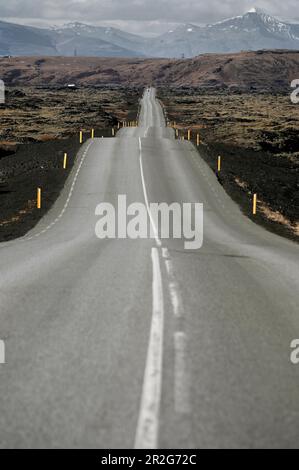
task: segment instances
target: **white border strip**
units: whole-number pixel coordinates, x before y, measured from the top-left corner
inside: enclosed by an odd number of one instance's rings
[[[32,239],[40,237],[41,235],[45,233],[53,227],[63,216],[68,206],[74,190],[81,168],[85,160],[88,153],[89,149],[93,143],[93,141],[88,143],[87,147],[85,149],[78,167],[73,180],[68,196],[63,208],[60,213],[54,221],[49,224],[46,228],[39,232],[31,236],[25,235],[25,237],[19,239],[20,242],[32,240]]]

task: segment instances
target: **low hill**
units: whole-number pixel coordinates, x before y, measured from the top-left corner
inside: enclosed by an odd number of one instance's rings
[[[72,83],[79,86],[116,85],[131,85],[143,87],[149,84],[201,88],[207,90],[211,89],[249,91],[285,91],[290,89],[290,84],[293,79],[299,78],[299,51],[267,51],[247,52],[232,54],[207,54],[191,59],[178,60],[158,59],[91,58],[79,57],[0,58],[0,76],[7,86],[22,85],[54,87],[65,86]]]

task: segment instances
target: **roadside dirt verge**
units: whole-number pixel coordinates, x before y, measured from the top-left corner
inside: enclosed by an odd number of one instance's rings
[[[64,140],[54,141],[49,141],[45,143],[25,144],[13,155],[1,158],[0,163],[0,195],[1,205],[0,228],[0,241],[8,241],[23,236],[36,225],[36,224],[49,209],[58,197],[73,166],[75,158],[80,146],[78,136],[74,136]],[[37,192],[38,187],[42,187],[42,209],[38,210],[36,206]],[[68,162],[67,169],[63,170],[63,162],[64,152],[68,153]]]
[[[159,92],[159,97],[163,101],[169,120],[175,122],[180,135],[187,136],[187,130],[191,128],[193,141],[196,145],[196,133],[200,134],[202,142],[199,148],[201,155],[213,170],[227,192],[239,205],[244,213],[255,222],[280,235],[299,242],[299,142],[298,138],[299,126],[299,105],[292,104],[288,95],[284,94],[273,95],[254,93],[203,93],[199,91],[174,88],[170,89],[162,88]],[[256,192],[258,199],[258,212],[255,217],[252,213],[252,199]],[[221,156],[221,172],[217,171],[218,156]]]
[[[23,236],[36,225],[57,199],[74,164],[80,146],[79,137],[79,129],[85,130],[84,140],[90,137],[90,129],[95,128],[95,137],[111,137],[112,127],[116,130],[118,120],[135,120],[137,115],[139,92],[134,90],[99,90],[57,91],[25,89],[10,89],[9,100],[0,109],[1,124],[0,129],[0,195],[0,242],[12,240]],[[42,209],[37,209],[37,187],[42,188]],[[66,171],[63,168],[64,152],[68,155]]]
[[[215,172],[219,181],[227,192],[239,205],[244,213],[255,222],[273,232],[299,242],[299,194],[298,187],[299,159],[293,161],[283,156],[273,155],[248,149],[216,143],[210,143],[206,146],[201,144],[200,152],[204,159]],[[252,203],[255,192],[258,198],[258,211],[256,215],[252,214]],[[222,156],[221,173],[217,171],[218,154]]]

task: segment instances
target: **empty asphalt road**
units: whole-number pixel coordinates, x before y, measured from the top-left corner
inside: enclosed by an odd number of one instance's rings
[[[166,128],[162,110],[155,97],[155,91],[151,88],[144,93],[138,128],[123,128],[115,138],[90,140],[83,145],[74,168],[59,199],[44,219],[24,238],[0,245],[0,337],[6,345],[6,364],[0,365],[0,448],[245,448],[298,447],[299,411],[299,367],[290,362],[290,342],[299,336],[299,256],[298,245],[267,232],[245,218],[219,185],[214,175],[191,144],[175,140],[172,128]],[[116,205],[120,194],[127,196],[128,203],[177,202],[199,202],[204,204],[204,241],[201,250],[186,251],[182,240],[143,239],[99,240],[95,234],[95,208],[101,201]]]

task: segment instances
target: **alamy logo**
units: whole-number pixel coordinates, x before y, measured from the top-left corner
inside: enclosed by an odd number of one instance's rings
[[[298,104],[299,102],[299,79],[296,79],[291,82],[291,88],[295,88],[295,89],[291,94],[291,102],[294,104]]]
[[[5,85],[3,81],[4,80],[0,80],[0,104],[4,104],[5,102]]]
[[[292,351],[290,356],[290,360],[292,364],[297,365],[299,364],[299,339],[294,339],[291,343],[290,348],[291,346]]]
[[[5,364],[5,344],[3,340],[0,340],[0,364]]]
[[[123,239],[127,238],[132,239],[145,239],[149,238],[156,239],[183,239],[185,250],[196,250],[201,248],[203,243],[203,204],[199,203],[175,203],[169,204],[165,203],[151,203],[148,208],[145,204],[137,202],[127,205],[127,195],[119,195],[117,209],[111,203],[100,203],[96,208],[95,215],[101,217],[96,224],[95,230],[96,236],[100,239]]]

